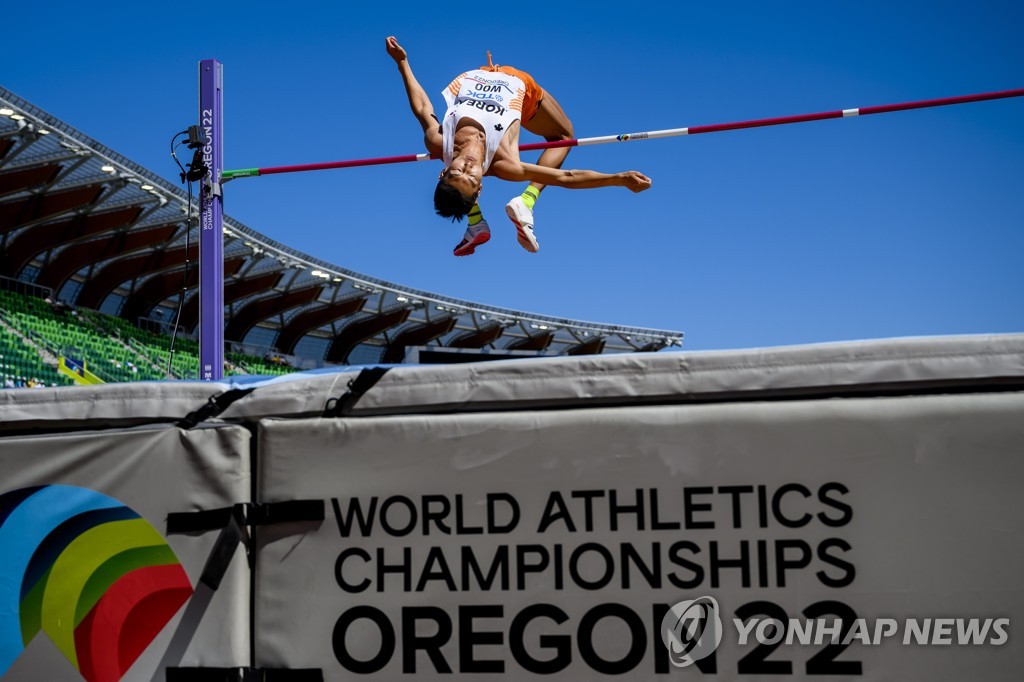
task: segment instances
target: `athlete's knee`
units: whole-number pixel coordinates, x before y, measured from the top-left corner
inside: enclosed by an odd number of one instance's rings
[[[574,139],[574,131],[571,122],[567,121],[565,126],[558,133],[545,136],[545,140],[549,142],[569,140]]]

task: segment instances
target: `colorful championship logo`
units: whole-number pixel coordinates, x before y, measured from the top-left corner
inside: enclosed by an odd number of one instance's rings
[[[193,593],[192,587],[182,566],[159,532],[138,514],[116,500],[88,489],[58,484],[20,489],[0,494],[0,678],[39,632],[43,631],[88,682],[117,682]]]

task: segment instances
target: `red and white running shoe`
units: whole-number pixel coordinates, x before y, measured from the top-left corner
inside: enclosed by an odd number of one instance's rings
[[[454,248],[453,254],[458,257],[472,255],[475,251],[476,247],[488,242],[491,236],[489,227],[485,219],[475,225],[467,227],[463,240]]]
[[[535,253],[540,249],[533,228],[533,213],[531,209],[527,208],[521,197],[517,196],[506,205],[506,211],[509,217],[516,226],[518,235],[518,242],[527,252]]]

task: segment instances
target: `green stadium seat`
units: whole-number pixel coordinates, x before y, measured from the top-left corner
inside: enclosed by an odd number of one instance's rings
[[[172,378],[197,379],[199,363],[199,346],[195,340],[180,337],[175,340],[172,358],[170,337],[141,329],[127,320],[90,310],[59,312],[42,299],[0,290],[0,312],[11,325],[54,356],[67,355],[86,362],[89,369],[105,381],[165,380],[169,364]],[[39,350],[0,327],[0,376],[5,377],[35,377],[49,384],[70,385],[74,381],[59,373],[53,365],[44,361]],[[276,376],[295,372],[295,368],[255,356],[239,353],[227,353],[226,375],[256,374]]]

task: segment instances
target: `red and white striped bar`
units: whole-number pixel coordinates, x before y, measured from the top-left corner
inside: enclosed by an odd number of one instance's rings
[[[823,112],[718,124],[556,141],[524,144],[520,146],[520,151],[527,151],[561,147],[572,147],[699,134],[833,119],[960,104],[1024,96],[1024,88],[1001,91],[893,104],[844,109]],[[222,179],[226,181],[235,178],[284,173],[419,161],[433,158],[426,154],[410,155],[299,165],[224,171]]]

